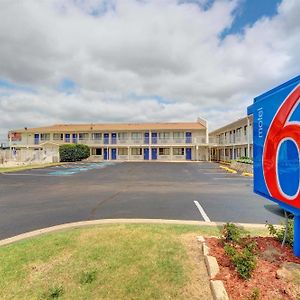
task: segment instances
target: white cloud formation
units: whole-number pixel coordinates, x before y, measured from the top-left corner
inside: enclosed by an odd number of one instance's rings
[[[241,34],[229,35],[221,40],[221,33],[233,23],[235,10],[241,3],[237,0],[216,0],[210,8],[204,8],[206,1],[179,3],[174,0],[159,1],[155,0],[80,0],[18,1],[2,0],[0,6],[0,79],[34,89],[35,93],[19,90],[0,88],[0,134],[5,134],[8,129],[66,122],[166,121],[193,120],[198,116],[206,117],[213,128],[246,114],[245,110],[254,96],[299,73],[300,20],[297,14],[300,10],[300,0],[284,0],[278,8],[278,14],[272,18],[262,18]],[[64,79],[74,80],[78,87],[73,94],[66,94],[56,89]]]

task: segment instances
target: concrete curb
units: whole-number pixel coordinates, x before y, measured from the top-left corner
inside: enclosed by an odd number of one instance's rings
[[[62,224],[32,231],[17,235],[6,239],[0,240],[0,246],[8,245],[9,244],[29,238],[38,236],[44,234],[66,229],[78,228],[87,226],[111,224],[156,224],[191,225],[201,226],[222,227],[226,222],[211,222],[188,220],[177,220],[155,219],[99,219],[101,220],[96,220],[75,222]],[[234,223],[238,226],[260,229],[265,228],[265,224],[260,224]]]
[[[243,176],[253,177],[253,174],[251,173],[243,172],[242,175]]]
[[[228,294],[227,294],[223,281],[219,280],[214,280],[215,276],[219,273],[220,269],[217,261],[215,257],[209,255],[209,248],[206,244],[205,239],[203,236],[198,236],[197,239],[201,244],[206,265],[209,278],[210,278],[210,286],[212,294],[214,300],[229,300]]]
[[[227,171],[228,172],[233,173],[231,174],[236,174],[237,172],[237,171],[225,166],[221,166],[219,167]]]

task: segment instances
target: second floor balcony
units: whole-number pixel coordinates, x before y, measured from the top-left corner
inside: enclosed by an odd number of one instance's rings
[[[48,139],[46,140],[35,137],[34,142],[35,145],[41,144],[45,142],[51,142],[59,144],[69,143],[82,144],[91,145],[89,146],[98,145],[121,145],[125,146],[136,145],[182,145],[191,144],[202,145],[206,144],[206,136],[190,137],[176,138],[165,138],[153,137],[131,138],[133,137],[125,138],[114,137],[112,136],[106,137],[104,136],[100,138],[95,139],[89,138],[79,138],[78,136],[66,135],[65,137],[57,139]]]

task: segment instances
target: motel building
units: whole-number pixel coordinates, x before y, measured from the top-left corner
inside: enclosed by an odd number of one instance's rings
[[[134,161],[209,161],[209,150],[207,124],[205,120],[198,118],[196,122],[166,123],[131,123],[127,124],[123,123],[108,124],[66,124],[54,125],[46,127],[30,128],[26,128],[9,131],[9,146],[12,151],[42,151],[47,155],[58,156],[59,145],[72,143],[79,144],[84,144],[89,146],[91,155],[90,160],[97,161],[107,160]]]
[[[249,116],[237,120],[213,131],[209,133],[210,153],[211,160],[216,161],[229,161],[237,159],[241,157],[248,157],[253,158],[253,147],[252,124],[253,116]]]

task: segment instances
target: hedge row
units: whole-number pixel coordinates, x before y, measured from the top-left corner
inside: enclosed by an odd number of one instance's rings
[[[90,155],[90,150],[88,146],[87,145],[77,144],[69,144],[65,145],[61,145],[59,148],[60,160],[62,162],[72,162],[79,161],[83,159],[88,158]]]

